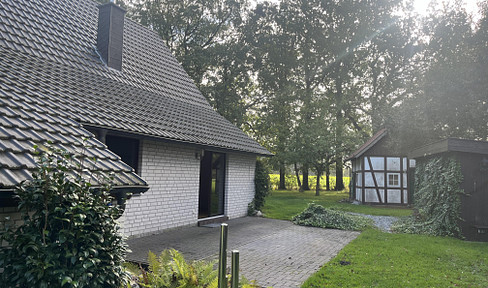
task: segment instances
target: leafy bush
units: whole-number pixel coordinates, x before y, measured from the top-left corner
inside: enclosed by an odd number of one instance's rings
[[[218,287],[218,271],[214,269],[217,260],[207,262],[202,260],[188,262],[184,259],[183,255],[176,250],[172,249],[163,251],[158,257],[153,252],[149,252],[148,257],[149,266],[147,271],[133,264],[127,263],[126,267],[134,277],[136,279],[136,283],[142,287],[149,288],[183,287],[188,288],[214,288]],[[241,279],[240,287],[245,288],[250,288],[261,287],[254,284],[250,284],[245,278]]]
[[[461,231],[459,226],[461,202],[460,196],[464,193],[460,188],[463,178],[459,162],[452,158],[443,156],[431,158],[423,161],[417,161],[415,177],[414,206],[414,216],[402,219],[393,225],[392,230],[397,232],[432,235],[437,236],[446,236],[461,237]]]
[[[336,210],[329,208],[324,208],[323,206],[312,203],[311,202],[304,211],[293,217],[292,222],[298,225],[325,228],[330,228],[344,230],[353,230],[360,231],[373,226],[373,222],[372,220],[362,216],[349,214],[343,211]]]
[[[126,249],[116,221],[122,212],[115,206],[111,206],[112,198],[108,192],[108,186],[93,190],[90,184],[80,177],[69,176],[74,169],[80,169],[79,165],[74,165],[75,160],[68,153],[57,150],[53,152],[43,152],[37,155],[38,168],[31,181],[24,182],[17,188],[16,193],[20,202],[18,208],[23,218],[23,224],[17,227],[7,226],[0,239],[8,244],[0,249],[0,267],[5,270],[0,275],[0,283],[6,287],[120,287],[125,278],[126,273],[122,265]]]
[[[138,280],[138,284],[142,287],[152,288],[167,287],[200,287],[205,288],[217,287],[218,282],[217,271],[213,268],[217,261],[208,262],[202,261],[195,261],[190,263],[186,262],[182,254],[173,249],[163,251],[158,258],[152,251],[148,253],[149,270],[148,272],[134,265],[127,264],[128,269]]]
[[[261,160],[257,160],[255,170],[255,195],[253,201],[249,204],[248,209],[248,215],[253,215],[256,211],[260,211],[264,205],[265,201],[265,197],[269,195],[270,191],[270,181],[269,170]]]

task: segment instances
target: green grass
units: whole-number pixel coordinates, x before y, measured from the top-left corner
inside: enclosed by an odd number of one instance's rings
[[[397,216],[398,217],[411,215],[411,210],[404,208],[387,208],[378,206],[360,205],[356,205],[348,203],[339,202],[349,197],[348,192],[322,191],[320,196],[315,196],[315,191],[308,191],[302,192],[286,190],[274,190],[267,198],[263,210],[263,212],[267,217],[276,219],[289,220],[294,216],[302,211],[312,202],[327,207],[335,207],[344,211],[374,215],[393,216]]]
[[[302,287],[306,288],[317,287],[488,287],[488,243],[468,242],[451,238],[404,234],[390,234],[371,229],[364,232],[356,239],[346,246],[339,254],[305,282]]]
[[[452,238],[405,234],[388,234],[372,228],[361,233],[359,237],[350,243],[333,259],[327,263],[303,284],[302,288],[335,287],[488,287],[488,243],[468,242]],[[339,203],[340,200],[348,197],[347,192],[327,192],[323,191],[321,196],[315,197],[313,190],[302,193],[294,191],[272,191],[272,195],[268,196],[263,210],[267,217],[288,220],[305,209],[308,203],[313,201],[325,207],[337,207],[345,211],[376,215],[405,216],[412,212],[408,209],[377,207]]]

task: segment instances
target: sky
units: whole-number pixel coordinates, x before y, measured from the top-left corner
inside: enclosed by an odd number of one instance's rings
[[[429,4],[432,1],[426,0],[414,0],[414,8],[419,14],[423,14],[423,15],[427,14],[427,8]],[[466,8],[468,13],[470,13],[477,12],[478,8],[477,3],[483,0],[460,0],[465,3],[464,4],[465,8]],[[279,0],[267,0],[267,1],[275,3],[279,3],[281,1]],[[454,0],[439,0],[436,2],[441,2],[445,1],[450,2],[456,1]],[[265,0],[263,0],[254,0],[251,2],[261,2]]]
[[[423,14],[423,15],[427,14],[428,6],[430,2],[431,1],[425,0],[415,0],[414,3],[414,8],[419,14]],[[464,1],[464,6],[466,9],[468,13],[472,14],[478,11],[478,8],[477,3],[481,1],[479,0],[462,0],[463,3]],[[453,2],[453,0],[449,0],[447,1]],[[437,2],[441,2],[443,1],[439,1]]]

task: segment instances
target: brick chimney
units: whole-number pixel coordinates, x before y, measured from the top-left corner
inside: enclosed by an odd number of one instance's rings
[[[112,2],[110,2],[99,6],[98,30],[97,39],[97,49],[104,62],[110,67],[121,71],[122,67],[123,41],[123,34],[125,10],[117,6]]]

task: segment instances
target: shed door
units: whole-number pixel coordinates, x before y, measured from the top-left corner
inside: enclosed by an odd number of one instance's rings
[[[475,210],[475,225],[480,226],[488,227],[488,208],[487,210],[488,204],[488,157],[483,157],[480,167],[481,166],[478,179],[475,179],[476,183],[475,191],[472,195],[473,201],[472,203],[477,206]]]
[[[225,185],[225,154],[209,151],[205,151],[201,161],[200,178],[199,201],[199,218],[203,218],[221,215],[224,215],[224,199],[225,193],[224,189]]]

